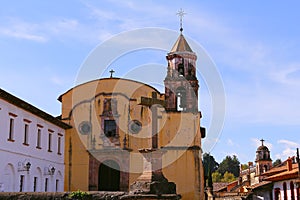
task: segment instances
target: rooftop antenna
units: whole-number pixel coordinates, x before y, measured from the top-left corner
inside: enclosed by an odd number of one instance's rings
[[[184,14],[185,16],[186,14],[182,8],[176,13],[180,18],[180,30],[181,34],[183,30],[182,24],[183,18]]]

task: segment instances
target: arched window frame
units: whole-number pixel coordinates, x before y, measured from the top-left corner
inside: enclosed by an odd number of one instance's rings
[[[184,65],[185,64],[181,63],[179,64],[178,65],[178,75],[180,76],[184,76]]]
[[[294,188],[294,184],[292,180],[290,183],[291,200],[295,200],[295,195]]]
[[[283,199],[286,200],[287,200],[287,186],[286,182],[283,182],[283,194],[284,192]]]
[[[274,199],[277,200],[281,200],[280,188],[275,188],[274,191]]]

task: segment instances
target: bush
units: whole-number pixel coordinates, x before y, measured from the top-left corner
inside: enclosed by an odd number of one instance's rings
[[[73,192],[69,194],[69,198],[77,200],[86,200],[90,199],[91,195],[88,193],[83,191],[77,190],[78,191],[73,191]]]

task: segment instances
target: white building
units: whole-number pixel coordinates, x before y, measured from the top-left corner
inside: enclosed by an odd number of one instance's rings
[[[300,193],[299,176],[299,172],[298,174],[299,168],[298,163],[294,162],[292,158],[289,158],[277,167],[272,169],[271,174],[273,170],[274,171],[278,172],[273,174],[264,179],[273,183],[273,187],[272,191],[273,197],[274,200],[278,200],[282,199],[287,200],[295,200],[300,199]]]
[[[64,151],[65,131],[69,126],[58,119],[46,113],[18,98],[1,89],[0,90],[0,177],[0,191],[11,192],[24,192],[29,191],[34,192],[47,191],[51,192],[59,191],[63,191],[64,183]]]

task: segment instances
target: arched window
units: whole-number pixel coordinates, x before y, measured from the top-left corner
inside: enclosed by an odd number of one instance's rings
[[[267,172],[268,170],[268,166],[266,165],[264,165],[264,171],[262,172]]]
[[[178,87],[176,91],[177,107],[177,111],[182,111],[186,110],[186,92],[185,88],[181,87],[179,87],[179,89]]]
[[[280,188],[275,188],[274,193],[274,199],[277,200],[281,200],[280,192]]]
[[[291,198],[291,200],[295,200],[294,186],[293,181],[291,181],[290,184]]]
[[[298,200],[300,196],[299,190],[300,192],[300,189],[297,183],[296,193],[297,195]]]
[[[180,63],[178,66],[178,72],[179,76],[184,76],[184,67],[183,63]]]
[[[115,120],[104,120],[104,133],[106,137],[114,137],[116,136],[117,128]]]
[[[282,199],[287,200],[287,186],[285,181],[283,184],[284,198]]]
[[[195,74],[195,70],[194,66],[190,63],[188,65],[188,74],[186,78],[188,79],[186,80],[196,80]]]
[[[269,152],[266,152],[266,159],[270,159],[270,157]]]

